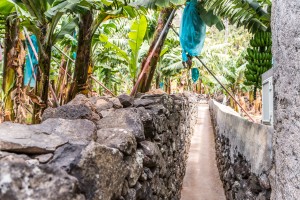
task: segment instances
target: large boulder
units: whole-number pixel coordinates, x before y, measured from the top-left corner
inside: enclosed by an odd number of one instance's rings
[[[11,123],[4,123],[0,125],[0,150],[5,151],[18,153],[31,154],[43,154],[52,153],[59,147],[67,143],[75,144],[86,145],[96,137],[96,125],[92,122],[86,119],[70,120],[58,118],[51,118],[38,125],[23,125]],[[49,155],[49,159],[38,157],[43,162],[50,159]]]
[[[0,160],[0,200],[19,200],[24,199],[37,200],[41,200],[45,199],[50,200],[56,200],[60,199],[69,200],[84,200],[85,198],[79,191],[78,183],[77,179],[69,175],[64,171],[53,167],[41,166],[30,164],[26,161],[22,159],[9,156]]]
[[[36,126],[30,126],[6,122],[1,124],[0,125],[0,150],[5,151],[18,153],[31,154],[38,154],[49,153],[53,152],[60,146],[68,142],[67,140],[57,135],[48,133],[43,131]]]
[[[87,199],[94,200],[104,200],[115,199],[121,196],[124,181],[128,174],[129,173],[124,160],[123,155],[119,150],[101,145],[95,142],[91,142],[82,152],[80,156],[78,163],[74,163],[70,173],[79,179],[80,183],[81,191],[85,191],[85,195]]]
[[[137,109],[133,108],[129,108],[125,109],[118,109],[107,116],[101,119],[101,120],[97,122],[97,127],[98,129],[109,128],[119,128],[127,130],[133,133],[133,134],[138,142],[141,141],[145,140],[144,129],[143,124],[140,118],[140,116]]]

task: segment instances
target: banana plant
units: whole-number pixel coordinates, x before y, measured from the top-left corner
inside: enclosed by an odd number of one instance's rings
[[[139,19],[135,20],[132,24],[130,32],[128,34],[128,38],[129,38],[128,42],[131,50],[131,57],[129,65],[130,73],[133,80],[135,81],[138,67],[138,61],[139,51],[144,40],[145,35],[147,30],[147,20],[145,16],[143,15],[141,15]]]
[[[6,6],[5,12],[17,11],[17,16],[20,20],[20,26],[25,27],[38,38],[39,51],[38,52],[39,66],[38,68],[39,70],[36,87],[36,93],[33,98],[35,99],[34,122],[39,122],[39,117],[42,111],[47,107],[48,101],[49,79],[51,64],[51,50],[52,46],[56,41],[58,37],[59,33],[55,33],[55,29],[61,18],[63,14],[71,9],[80,8],[82,7],[78,5],[79,1],[63,1],[66,3],[62,5],[62,1],[44,0],[40,0],[36,1],[32,0],[18,0],[14,1],[10,0],[4,0],[0,6]]]
[[[4,103],[4,121],[14,121],[18,114],[18,110],[21,100],[22,89],[23,83],[23,74],[22,70],[25,59],[25,52],[23,43],[22,43],[20,35],[21,35],[19,27],[20,23],[19,19],[15,19],[15,13],[7,17],[6,23],[5,46],[4,57],[3,80]]]
[[[249,30],[250,32],[254,33],[258,31],[266,31],[270,29],[271,15],[271,7],[272,3],[271,0],[211,0],[209,1],[205,1],[205,5],[217,15],[221,17],[229,19],[231,24],[235,24],[239,27],[243,26]]]
[[[126,0],[123,1],[119,0],[115,1],[107,0],[102,0],[100,1],[86,1],[90,2],[88,11],[80,15],[77,56],[76,60],[74,73],[72,86],[69,93],[69,100],[75,97],[76,94],[80,93],[87,94],[88,90],[88,86],[87,81],[89,76],[88,72],[93,70],[89,70],[92,66],[91,56],[91,52],[93,37],[97,31],[98,27],[104,22],[108,20],[123,17],[134,17],[137,13],[135,9],[127,4]]]
[[[108,36],[103,33],[99,36],[101,42],[103,43],[104,47],[111,49],[114,52],[123,60],[127,63],[131,79],[134,83],[138,71],[139,61],[139,54],[144,41],[145,36],[147,31],[147,20],[145,16],[146,15],[141,15],[134,20],[133,20],[132,24],[128,33],[127,34],[127,38],[126,44],[128,44],[130,48],[129,52],[126,50],[122,50],[118,45],[114,43],[114,41],[109,39]]]

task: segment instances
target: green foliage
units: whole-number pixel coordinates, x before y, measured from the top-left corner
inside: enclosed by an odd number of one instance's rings
[[[211,27],[215,25],[218,30],[220,31],[224,29],[224,25],[222,21],[219,17],[214,14],[212,9],[207,9],[205,8],[205,4],[202,0],[201,2],[198,2],[198,10],[202,20],[204,21],[207,26]]]
[[[265,31],[270,28],[271,17],[271,1],[257,0],[259,1],[253,0],[211,0],[205,2],[206,6],[211,10],[213,10],[215,14],[221,17],[229,19],[232,24],[236,24],[238,27],[243,26],[249,30],[249,31],[254,33],[258,31]]]
[[[116,54],[128,62],[130,62],[130,60],[126,52],[124,51],[116,45],[109,41],[108,36],[104,35],[105,34],[100,34],[99,38],[102,43],[103,41],[105,48],[113,50]]]
[[[243,84],[245,77],[244,78],[245,64],[247,62],[245,59],[246,49],[249,44],[250,36],[243,28],[236,28],[231,25],[227,25],[223,31],[219,31],[214,27],[208,29],[206,43],[203,50],[201,57],[206,64],[213,72],[216,76],[231,92],[235,94],[239,91],[247,91],[251,89]],[[205,85],[206,92],[212,94],[219,92],[225,92],[217,82],[205,69],[201,67],[201,72],[200,72],[203,84]]]
[[[185,0],[138,0],[130,4],[133,5],[131,6],[138,7],[150,8],[157,9],[159,7],[168,7],[176,5],[181,5],[185,3],[187,1]]]
[[[14,2],[9,0],[4,0],[0,1],[0,14],[6,16],[13,12],[15,8]]]
[[[145,16],[141,14],[140,18],[136,19],[133,23],[131,27],[131,30],[128,34],[129,41],[129,45],[131,50],[130,72],[132,78],[135,79],[137,71],[138,65],[138,61],[139,51],[143,42],[147,29],[147,20]]]
[[[254,86],[255,93],[257,88],[260,89],[262,84],[262,80],[261,75],[267,71],[272,67],[272,56],[271,49],[272,45],[271,34],[270,32],[257,32],[250,41],[250,43],[251,47],[247,49],[247,54],[246,58],[248,62],[246,69],[245,75],[246,79],[245,84],[250,86]]]

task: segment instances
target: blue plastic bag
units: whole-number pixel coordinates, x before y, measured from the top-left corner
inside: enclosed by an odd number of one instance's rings
[[[28,40],[26,40],[26,44],[28,48],[28,52],[26,56],[26,60],[24,70],[24,84],[25,86],[29,85],[31,87],[35,87],[36,83],[35,79],[34,78],[34,73],[36,76],[37,72],[37,69],[38,61],[35,56],[30,44]],[[38,53],[38,44],[37,39],[35,35],[31,35],[30,38],[37,53]]]
[[[180,30],[180,41],[182,49],[183,49],[182,54],[182,58],[184,62],[188,61],[188,55],[193,56],[199,56],[203,48],[206,34],[206,25],[199,15],[197,8],[197,0],[190,0],[192,1],[186,3],[186,6],[183,13]]]
[[[159,88],[162,89],[164,88],[164,82],[160,82],[159,84]]]
[[[196,83],[198,80],[200,76],[200,73],[198,68],[192,68],[191,70],[193,83]]]

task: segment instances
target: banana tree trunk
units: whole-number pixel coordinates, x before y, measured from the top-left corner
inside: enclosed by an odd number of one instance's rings
[[[61,105],[63,99],[63,97],[62,99],[63,93],[63,92],[65,84],[66,75],[67,67],[68,63],[66,58],[63,54],[61,59],[59,71],[59,76],[57,80],[56,91],[56,95],[58,98]],[[68,46],[64,48],[64,52],[68,52],[69,48]]]
[[[199,94],[202,94],[202,79],[200,77],[198,85],[199,87]]]
[[[162,39],[160,41],[158,46],[155,51],[150,63],[150,70],[146,72],[146,74],[141,80],[138,88],[138,92],[148,92],[150,89],[153,78],[156,68],[157,64],[159,60],[161,51],[162,49],[169,30],[169,26],[167,29],[164,33],[162,33],[163,30],[173,10],[172,8],[167,8],[162,10],[159,17],[158,24],[156,30],[154,34],[154,38],[151,45],[147,55],[142,65],[141,72],[145,67],[147,68],[148,66],[145,66],[146,60],[151,54],[161,34],[163,34],[163,35]]]
[[[155,83],[156,81],[156,89],[159,89],[160,87],[160,74],[157,74],[156,79]]]
[[[36,86],[35,97],[31,98],[34,102],[34,108],[33,123],[40,123],[41,119],[41,116],[43,112],[47,107],[48,103],[49,81],[50,72],[51,64],[51,50],[52,46],[51,41],[47,40],[45,32],[41,31],[41,35],[39,35],[40,46],[39,44],[38,60],[39,64],[38,65],[38,72]],[[42,30],[46,30],[48,25],[44,25],[46,26],[41,27]]]
[[[71,88],[69,96],[69,100],[70,100],[75,97],[77,93],[87,94],[88,91],[87,86],[88,74],[90,62],[90,57],[92,38],[93,34],[92,29],[93,19],[93,15],[91,11],[87,11],[86,13],[81,15],[80,18],[79,28],[78,41],[77,58],[76,56],[75,68],[72,87]]]
[[[15,121],[21,99],[20,95],[22,94],[23,78],[22,66],[23,66],[25,58],[25,52],[23,44],[19,36],[20,32],[19,27],[19,19],[7,19],[6,23],[5,46],[4,57],[3,80],[3,90],[5,95],[4,106],[5,109],[4,118],[5,121]]]
[[[171,94],[172,89],[171,88],[171,83],[172,85],[171,78],[168,78],[168,89],[167,93],[170,94]]]

